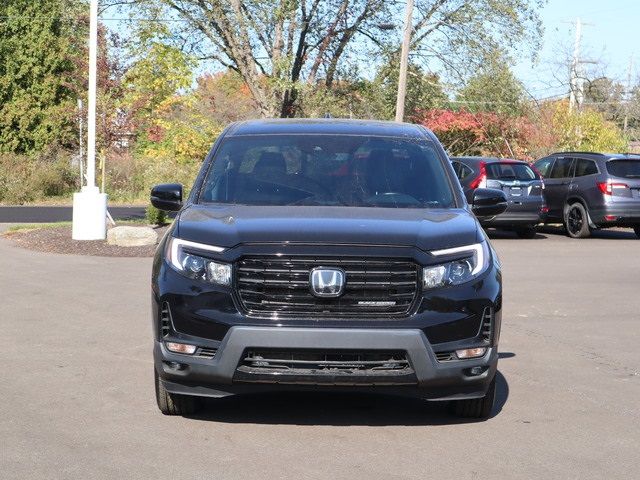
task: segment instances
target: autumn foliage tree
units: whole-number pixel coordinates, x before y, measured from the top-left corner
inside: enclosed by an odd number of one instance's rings
[[[580,150],[600,152],[623,152],[628,150],[628,141],[619,127],[613,121],[608,121],[603,113],[587,107],[581,111],[569,111],[567,100],[559,102],[553,102],[545,107],[551,110],[551,119],[550,126],[555,135],[555,145],[560,150]]]
[[[425,110],[416,118],[417,122],[432,130],[438,137],[447,151],[452,155],[471,155],[507,157],[525,159],[530,157],[530,148],[529,139],[536,127],[526,117],[517,117],[491,112],[473,112],[463,109],[456,111],[439,109]]]
[[[132,7],[145,16],[153,15],[181,21],[171,23],[177,45],[191,49],[204,61],[236,71],[245,82],[262,116],[298,116],[304,84],[329,88],[344,80],[344,73],[355,67],[374,64],[386,52],[398,52],[400,26],[403,18],[404,2],[391,2],[387,0],[158,0],[106,0],[115,5]],[[540,39],[540,24],[537,12],[543,0],[417,0],[415,11],[412,51],[426,61],[436,60],[444,70],[452,72],[474,69],[483,62],[485,55],[498,49],[511,49],[525,45],[535,45]]]

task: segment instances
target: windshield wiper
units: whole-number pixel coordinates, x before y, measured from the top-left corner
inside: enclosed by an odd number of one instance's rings
[[[318,197],[312,196],[314,197],[307,197],[284,205],[287,206],[350,206],[342,200],[336,199],[323,199]]]

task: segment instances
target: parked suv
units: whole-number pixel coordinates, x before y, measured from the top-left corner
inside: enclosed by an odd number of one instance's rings
[[[180,210],[158,248],[153,264],[152,291],[156,400],[163,414],[191,414],[200,407],[199,398],[278,390],[366,391],[412,395],[431,400],[451,400],[460,416],[481,418],[489,416],[495,397],[502,300],[500,263],[475,216],[493,216],[505,209],[504,192],[477,188],[470,207],[465,200],[447,156],[433,134],[420,126],[394,123],[335,120],[264,120],[233,124],[222,133],[209,154],[184,205],[180,184],[159,185],[152,190],[151,203],[162,210]]]
[[[525,162],[516,160],[481,157],[452,157],[451,162],[463,188],[467,200],[471,202],[475,188],[494,188],[504,191],[508,200],[508,206],[505,212],[497,216],[480,219],[483,226],[513,230],[520,238],[533,238],[536,234],[535,226],[544,220],[547,209],[543,194],[544,184],[539,174]]]
[[[632,227],[640,238],[640,156],[631,154],[607,154],[587,152],[563,152],[550,155],[535,162],[535,166],[545,179],[545,196],[549,209],[547,223],[563,223],[569,236],[576,238],[588,237],[592,229],[612,227]]]

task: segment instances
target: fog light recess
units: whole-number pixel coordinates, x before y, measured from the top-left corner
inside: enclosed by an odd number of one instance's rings
[[[456,356],[460,359],[468,359],[481,357],[485,355],[487,348],[483,347],[479,348],[472,348],[468,349],[456,350]]]
[[[166,348],[170,351],[174,353],[178,353],[182,354],[191,355],[195,353],[197,347],[194,345],[172,342],[165,342]]]

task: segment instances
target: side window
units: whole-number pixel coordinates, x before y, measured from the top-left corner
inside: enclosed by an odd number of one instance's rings
[[[549,178],[567,178],[572,177],[572,167],[574,162],[574,158],[565,157],[557,158],[550,173]]]
[[[551,167],[553,163],[554,158],[544,158],[542,159],[537,161],[534,165],[535,167],[540,173],[543,177],[548,177],[550,172]]]
[[[465,180],[468,177],[474,172],[471,168],[464,164],[459,162],[453,161],[452,164],[453,167],[457,177],[461,181]]]
[[[577,159],[576,162],[575,173],[575,177],[579,177],[584,176],[596,174],[598,173],[598,169],[595,162],[591,160],[583,159]]]
[[[459,162],[453,161],[452,162],[452,166],[456,175],[459,180],[461,180],[462,177],[461,172],[461,165]]]

